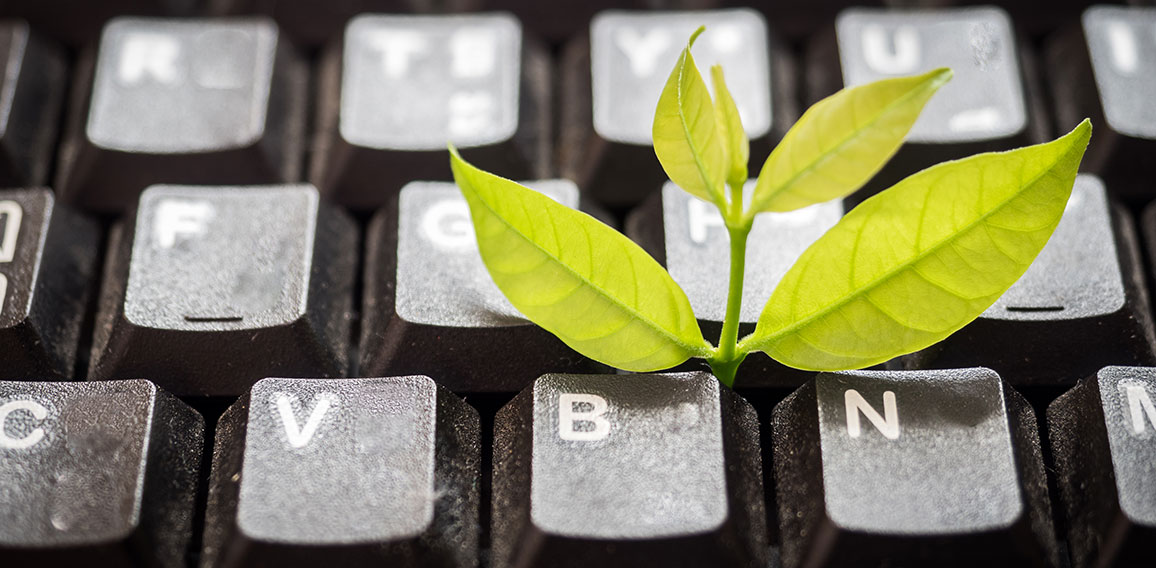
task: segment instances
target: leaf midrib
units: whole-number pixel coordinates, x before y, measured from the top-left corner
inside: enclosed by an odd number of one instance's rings
[[[932,246],[896,267],[888,271],[835,302],[830,304],[817,312],[783,328],[762,339],[752,339],[750,343],[758,345],[772,345],[783,337],[809,325],[819,318],[824,317],[840,309],[846,305],[864,295],[900,272],[909,268],[958,237],[973,230],[991,216],[1000,211],[1010,202],[1021,195],[1026,189],[1033,186],[1052,172],[1055,163],[1060,163],[1057,159],[1051,167],[1046,168],[1018,191],[1013,193],[1009,198],[1000,201],[998,205],[965,226],[962,230],[954,232],[947,237],[939,240]],[[739,343],[746,343],[754,334]],[[1062,156],[1068,155],[1066,150]]]
[[[864,136],[868,132],[868,127],[878,122],[884,115],[888,113],[901,103],[905,103],[917,94],[921,94],[929,87],[926,82],[920,84],[921,88],[911,90],[901,97],[882,107],[880,111],[876,113],[861,127],[845,138],[806,167],[797,172],[770,192],[766,198],[761,200],[759,210],[766,206],[775,197],[784,193],[794,193],[792,187],[802,178],[810,175],[817,169],[836,157],[845,147]],[[807,117],[803,116],[800,121]]]
[[[617,306],[629,315],[634,320],[640,321],[663,336],[692,354],[699,355],[705,353],[708,346],[703,338],[703,345],[691,346],[656,323],[643,316],[637,310],[614,298],[603,288],[594,284],[590,279],[572,269],[556,256],[528,237],[520,230],[498,213],[490,204],[476,189],[472,189],[489,213],[525,241],[541,252],[545,256],[553,260],[555,264],[584,284],[596,290],[613,305]],[[590,216],[581,211],[569,209],[577,214]],[[589,242],[591,234],[583,228]],[[681,323],[682,314],[676,314]],[[524,200],[519,199],[524,208]],[[591,255],[592,262],[596,261]]]
[[[718,202],[718,191],[705,169],[697,146],[688,126],[683,104],[684,96],[684,75],[688,67],[688,62],[693,60],[689,46],[684,51],[682,62],[679,68],[678,85],[676,91],[678,115],[687,143],[691,150],[691,154],[708,194],[717,205]]]

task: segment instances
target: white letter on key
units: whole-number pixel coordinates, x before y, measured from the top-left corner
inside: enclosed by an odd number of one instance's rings
[[[873,24],[864,27],[862,31],[862,38],[863,56],[869,67],[878,73],[891,75],[909,73],[915,70],[919,63],[920,57],[920,48],[918,34],[915,29],[908,26],[903,26],[896,29],[890,35],[881,25]],[[889,49],[888,43],[889,35],[894,44],[894,50]]]
[[[0,406],[0,448],[9,449],[24,449],[34,446],[44,438],[45,434],[44,430],[38,427],[31,430],[23,438],[15,438],[6,434],[4,426],[10,414],[20,410],[28,412],[37,420],[44,420],[48,414],[48,409],[33,400],[15,400]]]
[[[298,425],[294,412],[292,403],[297,400],[295,396],[285,393],[277,393],[275,402],[285,429],[287,440],[292,448],[302,448],[308,444],[317,431],[324,416],[332,404],[337,398],[336,394],[321,392],[314,399],[313,408],[303,426]]]
[[[563,440],[582,441],[596,441],[604,439],[609,435],[611,427],[610,423],[603,415],[608,411],[608,404],[605,398],[596,394],[562,393],[559,397],[559,435]],[[590,430],[578,430],[574,427],[580,423],[591,423],[595,426]],[[587,404],[591,406],[591,410],[575,411],[575,404]]]
[[[659,56],[663,54],[670,44],[670,38],[666,30],[658,29],[653,29],[641,36],[635,28],[626,27],[619,29],[615,35],[615,41],[630,62],[632,71],[636,77],[648,77],[655,72]]]
[[[1126,385],[1125,391],[1129,406],[1133,432],[1136,434],[1142,434],[1145,429],[1144,418],[1146,414],[1149,423],[1156,429],[1156,408],[1147,391],[1143,386],[1137,385]]]
[[[394,78],[404,77],[408,72],[411,60],[417,54],[427,50],[427,41],[426,36],[411,30],[388,29],[374,34],[369,38],[367,43],[380,52],[383,72],[387,77]]]
[[[173,37],[157,33],[134,33],[125,38],[121,54],[118,77],[123,84],[133,85],[141,82],[147,75],[157,82],[167,84],[177,84],[180,80],[180,74],[176,62],[180,54],[180,43]]]
[[[847,427],[849,435],[853,438],[857,438],[861,436],[860,412],[888,439],[899,439],[899,424],[895,393],[891,391],[885,391],[883,395],[884,409],[883,417],[869,404],[859,392],[853,389],[845,391],[845,400]]]

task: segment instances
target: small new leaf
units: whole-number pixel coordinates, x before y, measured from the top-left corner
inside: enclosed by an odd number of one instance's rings
[[[754,333],[739,344],[740,351],[760,350],[786,365],[807,370],[842,370],[866,367],[935,344],[974,319],[999,298],[1029,267],[1060,221],[1092,129],[1087,119],[1068,134],[1052,142],[1002,153],[984,154],[935,166],[913,175],[858,206],[803,254],[782,280],[765,307]]]
[[[589,358],[626,370],[644,372],[670,368],[693,356],[704,357],[712,348],[703,338],[686,295],[663,268],[642,249],[620,233],[589,216],[509,180],[484,172],[469,164],[451,147],[451,164],[455,180],[469,204],[481,257],[496,285],[522,314]]]
[[[749,140],[743,127],[737,107],[726,84],[722,67],[716,64],[711,69],[712,84],[715,92],[716,125],[724,144],[727,166],[726,182],[732,186],[742,187],[748,178]]]
[[[728,167],[724,147],[716,126],[716,116],[709,92],[695,64],[690,50],[695,40],[704,30],[701,26],[690,38],[678,60],[661,94],[656,110],[652,131],[654,150],[659,161],[670,179],[684,190],[708,202],[725,205],[723,188]]]
[[[752,214],[767,211],[783,212],[846,196],[858,189],[880,170],[900,146],[928,100],[952,75],[951,69],[941,68],[922,75],[882,80],[841,91],[813,105],[788,132],[766,161],[758,177],[751,205]]]

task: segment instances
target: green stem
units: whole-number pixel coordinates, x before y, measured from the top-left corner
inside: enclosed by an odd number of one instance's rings
[[[716,377],[728,387],[733,385],[738,367],[747,354],[737,349],[738,330],[741,311],[747,240],[751,229],[751,221],[743,218],[742,185],[731,185],[731,198],[728,211],[725,215],[730,244],[730,261],[727,306],[717,350],[708,361]]]

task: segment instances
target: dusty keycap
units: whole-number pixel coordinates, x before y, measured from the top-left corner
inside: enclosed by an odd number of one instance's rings
[[[1096,134],[1091,141],[1080,169],[1103,176],[1115,195],[1139,202],[1148,202],[1154,195],[1151,185],[1146,180],[1154,171],[1148,158],[1156,147],[1156,113],[1145,100],[1156,86],[1156,40],[1152,32],[1156,24],[1156,8],[1149,7],[1101,5],[1087,8],[1078,26],[1070,26],[1050,39],[1045,50],[1050,89],[1054,95],[1056,117],[1064,124],[1090,117],[1096,127]]]
[[[726,312],[729,266],[729,237],[721,216],[716,207],[681,190],[671,182],[666,182],[661,192],[652,196],[632,213],[627,222],[627,234],[667,268],[673,278],[686,293],[706,338],[717,342]],[[764,306],[781,279],[802,253],[840,219],[843,213],[843,204],[837,200],[785,213],[764,213],[756,217],[748,238],[739,337],[751,333]],[[737,386],[797,386],[811,377],[813,373],[792,369],[777,363],[762,353],[753,353],[743,362],[736,379]],[[745,189],[748,196],[753,192],[755,180],[747,181]]]
[[[1047,486],[1035,418],[1030,406],[990,369],[972,368],[941,371],[856,371],[818,375],[775,407],[772,426],[775,477],[783,543],[782,556],[784,567],[864,565],[931,566],[1056,566],[1059,556],[1050,516]]]
[[[0,368],[0,380],[37,380],[74,378],[81,323],[90,297],[95,288],[96,255],[99,232],[95,223],[56,204],[50,189],[0,190],[0,352],[4,361]]]
[[[492,522],[491,538],[494,567],[538,565],[561,566],[765,566],[767,547],[757,420],[753,407],[705,372],[661,375],[544,375],[516,397],[495,417]]]
[[[1156,342],[1147,295],[1143,288],[1136,232],[1128,215],[1112,205],[1102,182],[1092,175],[1079,175],[1062,220],[1049,241],[1022,278],[977,319],[939,344],[902,359],[906,368],[951,368],[984,364],[992,368],[1013,384],[1070,384],[1106,365],[1156,365]]]
[[[116,214],[132,207],[143,188],[156,183],[243,184],[289,182],[298,180],[304,131],[306,70],[273,22],[265,18],[214,20],[192,20],[117,18],[106,27],[94,63],[83,57],[77,80],[82,84],[73,101],[74,110],[61,150],[55,187],[64,202],[97,211]]]
[[[511,179],[548,176],[551,135],[549,60],[542,48],[523,36],[521,24],[507,13],[428,16],[362,15],[349,22],[342,43],[327,51],[322,64],[318,122],[318,147],[314,155],[311,180],[341,204],[360,209],[383,206],[409,180],[451,180],[447,143],[453,143],[470,162]]]
[[[1153,544],[1156,533],[1156,483],[1153,466],[1156,459],[1156,369],[1149,367],[1105,367],[1054,401],[1048,408],[1048,424],[1062,506],[1069,524],[1067,537],[1074,567],[1111,566],[1148,566],[1156,555]]]
[[[425,376],[360,379],[264,379],[223,414],[217,432],[207,514],[202,566],[294,566],[349,565],[476,566],[478,561],[480,457],[480,426],[477,411]]]
[[[911,75],[950,66],[955,76],[930,99],[897,155],[854,199],[860,199],[932,164],[988,151],[1006,150],[1047,140],[1048,126],[1034,81],[1033,64],[1018,44],[1012,23],[1004,10],[996,7],[963,8],[926,10],[851,8],[840,12],[831,31],[816,38],[809,51],[807,65],[816,71],[808,75],[808,100],[813,103],[845,86],[855,86],[890,77]]]
[[[153,186],[143,194],[136,216],[112,239],[96,327],[89,377],[93,379],[151,377],[176,394],[234,396],[245,392],[254,382],[273,372],[287,376],[342,376],[348,369],[349,330],[357,237],[355,225],[344,214],[320,201],[317,190],[307,185],[213,187],[195,186]]]
[[[369,229],[363,307],[360,374],[373,376],[427,374],[456,392],[518,391],[535,378],[547,372],[595,372],[605,368],[573,351],[553,335],[525,319],[508,301],[491,278],[479,254],[466,200],[452,182],[414,182],[407,184],[393,204],[376,215]],[[579,192],[572,182],[564,180],[527,181],[527,185],[573,208],[580,205]]]
[[[203,419],[195,411],[146,380],[97,382],[0,382],[0,556],[5,567],[86,566],[183,566],[193,536],[194,506],[204,433]]]

